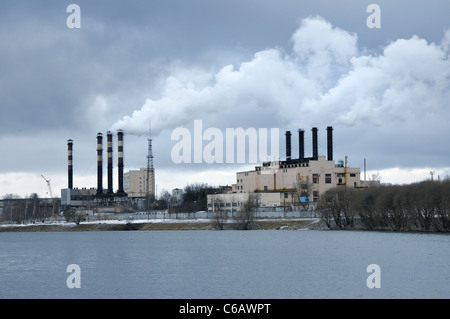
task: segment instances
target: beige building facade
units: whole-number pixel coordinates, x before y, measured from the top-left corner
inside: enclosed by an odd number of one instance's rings
[[[262,166],[256,166],[254,170],[240,172],[236,172],[236,184],[233,184],[231,190],[226,194],[208,195],[208,210],[214,211],[215,202],[218,202],[228,210],[239,210],[250,193],[258,193],[260,200],[260,207],[266,208],[295,210],[310,209],[314,207],[320,196],[328,190],[335,187],[352,187],[357,188],[361,187],[360,169],[347,167],[346,163],[339,161],[337,165],[333,160],[327,160],[325,156],[318,156],[317,159],[309,159],[302,162],[276,161],[264,162]]]
[[[147,168],[142,168],[138,170],[131,170],[125,173],[124,174],[124,190],[130,198],[145,198],[147,195],[147,193],[154,196],[155,194],[155,173],[153,168],[149,172]],[[149,181],[147,184],[147,174]]]
[[[318,156],[317,160],[309,160],[302,163],[291,163],[284,161],[265,162],[262,166],[255,167],[255,170],[240,172],[236,174],[236,183],[233,187],[233,192],[240,193],[261,192],[293,191],[300,185],[306,185],[311,191],[311,195],[316,202],[317,198],[329,189],[338,186],[356,187],[361,187],[360,174],[360,168],[348,168],[343,162],[337,164],[333,161],[326,160],[326,156]]]

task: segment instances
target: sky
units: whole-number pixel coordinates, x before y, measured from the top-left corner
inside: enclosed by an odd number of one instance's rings
[[[106,132],[124,129],[124,171],[147,166],[147,139],[151,127],[157,193],[196,182],[217,185],[235,184],[236,172],[254,168],[266,159],[285,159],[284,132],[293,131],[293,154],[298,154],[296,131],[300,128],[305,130],[305,156],[311,156],[311,127],[319,127],[319,155],[326,155],[326,126],[333,126],[334,160],[342,160],[348,155],[348,166],[362,168],[366,159],[367,179],[377,176],[385,183],[404,184],[431,178],[447,178],[450,174],[449,120],[450,82],[450,3],[443,1],[322,0],[316,1],[284,0],[258,0],[75,1],[49,1],[1,0],[0,6],[0,198],[8,194],[49,196],[48,186],[41,175],[50,180],[53,196],[60,196],[60,188],[67,188],[67,139],[74,139],[74,187],[97,187],[96,136],[99,131],[105,135],[104,167],[106,172]],[[274,146],[273,158],[259,156],[257,164],[250,161],[251,144],[245,148],[246,160],[241,164],[237,159],[226,161],[226,129],[251,129],[258,133],[258,146],[271,139],[261,133],[265,128],[271,137],[278,135],[278,142],[267,142],[266,147]],[[117,141],[114,137],[114,188],[117,189]],[[368,19],[379,22],[379,28],[369,28]],[[79,13],[68,9],[69,4],[78,4]],[[378,11],[367,11],[369,4],[378,4]],[[187,157],[191,160],[178,161],[180,153]],[[79,28],[70,26],[79,21]]]

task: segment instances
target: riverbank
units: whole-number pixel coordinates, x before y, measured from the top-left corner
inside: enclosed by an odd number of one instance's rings
[[[166,219],[164,220],[145,220],[121,221],[117,220],[84,222],[77,225],[73,223],[60,222],[56,223],[15,225],[14,224],[0,225],[0,232],[40,232],[63,231],[120,231],[133,230],[137,231],[164,230],[216,230],[217,228],[215,221],[206,219],[178,220],[180,219]],[[319,218],[288,218],[284,219],[256,219],[254,229],[265,230],[294,230],[323,229],[324,225],[323,221]],[[236,224],[232,221],[227,221],[224,226],[224,230],[229,230],[236,229]]]

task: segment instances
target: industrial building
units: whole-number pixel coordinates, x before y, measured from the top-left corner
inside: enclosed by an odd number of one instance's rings
[[[102,207],[104,211],[120,211],[122,206],[127,203],[133,205],[142,206],[143,200],[147,198],[154,199],[156,194],[155,187],[155,171],[153,167],[152,142],[151,135],[148,140],[148,163],[146,168],[124,172],[124,134],[122,130],[117,130],[117,166],[118,188],[114,192],[113,183],[113,132],[107,131],[107,188],[103,189],[103,133],[98,133],[96,137],[97,145],[96,149],[97,159],[97,188],[73,188],[73,139],[67,140],[68,150],[68,187],[61,190],[61,204],[64,208],[68,206],[83,207],[88,209]]]
[[[124,134],[122,130],[118,130],[117,133],[118,148],[117,146],[118,158],[118,188],[115,193],[113,189],[113,133],[110,131],[107,132],[107,171],[108,185],[107,189],[103,189],[103,133],[97,133],[97,188],[73,188],[73,139],[67,140],[68,150],[68,187],[65,189],[61,189],[61,204],[63,207],[72,206],[82,206],[86,207],[94,204],[97,206],[116,206],[128,201],[128,195],[124,190],[124,162],[123,158],[124,152],[124,142],[123,140]]]
[[[124,189],[130,198],[144,198],[148,196],[155,196],[155,173],[153,168],[141,168],[138,170],[130,170],[124,174]]]
[[[291,152],[291,132],[286,130],[286,159],[282,161],[273,161],[263,162],[261,166],[256,166],[254,170],[240,172],[236,172],[236,182],[227,194],[208,195],[208,211],[214,211],[217,207],[217,203],[232,212],[240,209],[250,193],[255,193],[259,194],[261,208],[276,210],[296,210],[313,209],[320,196],[328,190],[335,187],[361,187],[360,174],[360,169],[347,167],[347,157],[336,164],[333,158],[333,127],[327,126],[327,157],[318,155],[318,131],[317,127],[312,128],[312,157],[305,157],[304,146],[304,130],[298,130],[299,146],[299,158],[293,158]]]

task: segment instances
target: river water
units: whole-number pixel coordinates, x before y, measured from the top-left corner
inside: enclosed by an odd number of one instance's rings
[[[318,298],[450,298],[450,235],[441,234],[404,233],[359,231],[277,230],[227,231],[127,231],[53,232],[28,232],[0,233],[0,298],[196,298],[258,298],[287,299]],[[380,284],[380,288],[368,288],[367,277],[377,275],[372,281]],[[366,268],[373,263],[379,266],[379,271],[369,273]],[[67,280],[70,276],[72,283],[79,283],[80,288],[68,288]],[[79,265],[79,271],[67,272],[67,267],[72,264]]]

